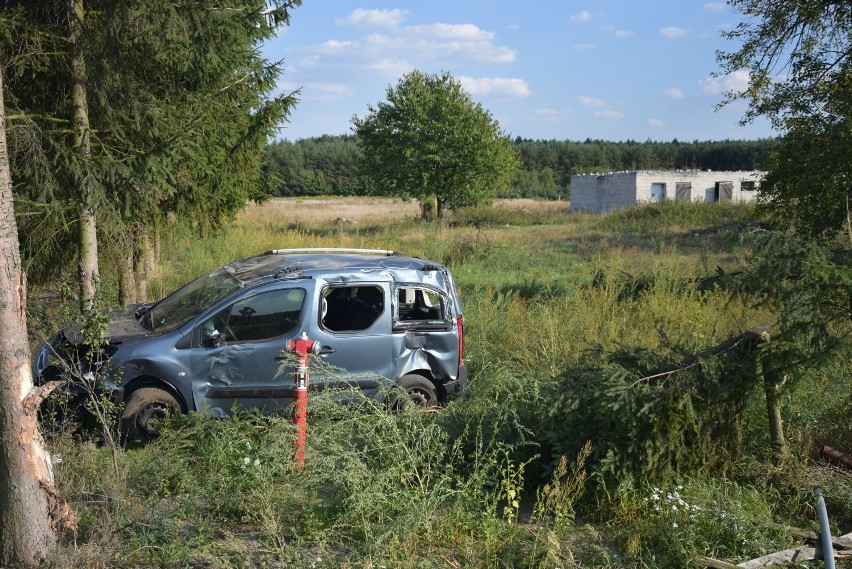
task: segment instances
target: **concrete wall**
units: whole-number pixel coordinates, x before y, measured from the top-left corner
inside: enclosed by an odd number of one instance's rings
[[[717,184],[730,183],[730,202],[749,202],[755,200],[757,191],[749,190],[749,183],[756,189],[764,173],[752,171],[719,172],[690,170],[683,171],[641,170],[639,171],[575,175],[571,177],[571,208],[577,211],[604,212],[630,207],[638,203],[652,202],[652,190],[657,184],[657,193],[664,191],[664,200],[687,199],[693,202],[701,202],[728,201],[726,191],[717,192]],[[681,193],[678,198],[677,185],[681,185]]]
[[[571,209],[578,211],[604,212],[633,206],[636,202],[636,172],[618,172],[604,175],[591,174],[587,175],[575,175],[571,177]]]

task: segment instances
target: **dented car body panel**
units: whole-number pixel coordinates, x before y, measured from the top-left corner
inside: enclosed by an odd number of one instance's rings
[[[384,388],[406,375],[416,374],[433,382],[438,399],[445,401],[466,391],[467,372],[463,362],[463,316],[456,288],[448,269],[434,262],[393,253],[355,250],[280,250],[233,262],[198,278],[157,303],[110,310],[107,331],[111,356],[99,376],[102,387],[114,392],[119,401],[140,386],[162,386],[175,394],[184,410],[206,410],[216,416],[228,415],[233,408],[279,413],[288,410],[293,398],[292,371],[283,355],[288,341],[304,334],[322,346],[312,364],[310,390],[316,391],[339,387],[360,389],[366,396],[381,396]],[[34,376],[43,376],[58,358],[53,347],[60,342],[80,343],[81,334],[69,328],[38,350],[34,362]]]

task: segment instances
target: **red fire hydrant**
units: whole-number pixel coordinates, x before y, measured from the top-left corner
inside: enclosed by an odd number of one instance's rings
[[[304,464],[304,449],[306,442],[306,432],[309,374],[309,354],[315,354],[319,352],[321,345],[317,342],[309,339],[305,331],[298,338],[288,341],[287,347],[289,351],[295,353],[298,359],[294,374],[294,405],[293,420],[296,427],[295,456],[296,470],[300,470]]]

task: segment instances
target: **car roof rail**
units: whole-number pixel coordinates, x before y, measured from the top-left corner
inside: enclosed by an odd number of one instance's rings
[[[275,255],[309,253],[321,253],[354,254],[369,254],[387,256],[400,256],[399,252],[391,250],[375,249],[345,248],[291,248],[287,249],[273,249],[264,254]]]

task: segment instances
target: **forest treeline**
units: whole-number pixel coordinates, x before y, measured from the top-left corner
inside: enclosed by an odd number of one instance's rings
[[[512,143],[520,158],[521,166],[515,174],[509,192],[498,193],[498,197],[556,198],[569,196],[571,174],[642,169],[681,169],[744,170],[761,169],[770,151],[779,142],[775,139],[680,142],[632,141],[614,142],[588,139],[584,141],[533,140],[517,137]],[[277,195],[281,196],[366,195],[371,193],[370,182],[357,170],[361,150],[354,135],[324,136],[294,141],[283,140],[270,143],[266,151],[266,169],[279,179]]]

